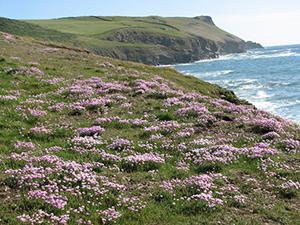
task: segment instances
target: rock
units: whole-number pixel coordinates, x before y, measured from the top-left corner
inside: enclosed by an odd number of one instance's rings
[[[262,48],[264,47],[260,44],[255,42],[249,41],[247,41],[246,44],[245,48],[248,50],[253,49],[257,49]]]
[[[194,19],[200,20],[210,25],[214,25],[213,26],[215,25],[213,21],[212,17],[208,16],[198,16],[193,18],[196,18]]]

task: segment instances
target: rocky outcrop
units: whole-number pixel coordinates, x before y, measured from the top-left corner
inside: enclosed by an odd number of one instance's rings
[[[257,49],[262,48],[264,47],[260,44],[255,42],[249,41],[247,41],[246,44],[245,48],[248,50],[253,49]]]
[[[201,20],[201,21],[213,26],[215,26],[215,22],[214,24],[212,17],[208,16],[198,16],[193,18],[200,20]]]
[[[134,44],[135,46],[144,45],[141,47],[119,47],[107,50],[98,49],[98,53],[104,55],[120,59],[134,61],[154,65],[161,65],[192,62],[204,59],[211,59],[216,58],[220,55],[235,53],[242,53],[249,49],[254,48],[262,47],[261,45],[251,42],[246,42],[242,40],[236,41],[215,42],[211,40],[200,37],[194,35],[190,35],[185,37],[174,36],[131,29],[120,29],[106,36],[105,39],[109,41],[115,41],[117,42]],[[199,17],[198,19],[205,20],[208,24],[215,25],[210,17]],[[152,47],[147,47],[148,45]]]
[[[123,47],[115,49],[113,55],[119,59],[135,61],[153,65],[164,64],[185,63],[205,59],[218,57],[218,46],[212,41],[199,37],[185,37],[169,36],[161,34],[126,29],[117,31],[105,38],[110,41],[115,41],[136,44],[148,44],[153,47],[141,47],[129,48]]]

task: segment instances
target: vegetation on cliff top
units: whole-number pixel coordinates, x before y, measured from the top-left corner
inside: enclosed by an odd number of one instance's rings
[[[0,38],[0,207],[0,224],[193,224],[296,224],[299,220],[299,155],[300,143],[299,126],[280,118],[256,109],[251,105],[242,103],[230,92],[192,77],[182,75],[171,69],[153,67],[105,58],[77,49],[56,47],[27,38],[18,37],[2,32]]]
[[[189,62],[207,58],[214,58],[221,54],[242,52],[250,48],[261,47],[260,45],[250,42],[246,42],[239,38],[222,30],[215,25],[210,17],[203,16],[192,18],[175,17],[167,18],[154,16],[150,17],[103,17],[92,16],[88,17],[75,17],[45,20],[32,20],[22,21],[0,18],[0,31],[43,39],[88,49],[98,54],[115,58],[126,60],[141,62],[148,64],[168,64]]]

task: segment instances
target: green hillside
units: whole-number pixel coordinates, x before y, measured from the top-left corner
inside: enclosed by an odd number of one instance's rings
[[[234,40],[235,41],[240,41],[242,40],[226,32],[209,23],[204,18],[206,17],[192,18],[176,17],[172,18],[154,17],[76,17],[74,18],[67,18],[47,20],[28,20],[27,22],[33,23],[45,27],[67,33],[82,35],[94,35],[99,37],[111,34],[115,31],[121,29],[125,29],[140,30],[148,32],[156,32],[167,35],[184,37],[192,35],[196,35],[208,39],[222,42]]]
[[[47,43],[6,33],[0,33],[0,225],[25,224],[96,224],[144,225],[163,224],[167,225],[230,224],[297,224],[300,220],[299,181],[300,143],[299,126],[241,101],[231,92],[193,77],[183,75],[172,69],[155,67],[103,57],[85,50]]]
[[[78,17],[44,20],[35,20],[19,21],[0,18],[0,31],[9,32],[18,35],[30,36],[44,40],[48,40],[74,46],[88,49],[100,55],[107,56],[119,59],[141,62],[148,64],[167,64],[189,62],[204,59],[218,57],[219,54],[223,54],[239,52],[245,52],[250,45],[239,38],[222,30],[215,25],[210,17],[205,16],[190,18],[176,17],[172,18],[156,17],[102,17],[93,16],[89,17]],[[262,46],[255,45],[257,48]]]
[[[71,34],[63,33],[56,30],[44,28],[40,26],[34,24],[28,23],[22,21],[14,20],[9,19],[0,17],[0,31],[22,36],[28,36],[38,38],[45,40],[60,42],[70,42],[74,40],[75,40],[76,36]]]

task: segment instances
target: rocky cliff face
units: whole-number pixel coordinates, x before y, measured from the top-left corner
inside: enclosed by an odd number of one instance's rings
[[[9,19],[0,17],[0,31],[22,36],[29,36],[44,41],[50,41],[72,47],[76,47],[83,48],[98,54],[123,60],[127,60],[154,65],[158,65],[182,63],[186,63],[204,59],[216,58],[220,55],[235,53],[241,53],[250,49],[263,47],[255,42],[247,42],[217,27],[211,17],[207,16],[200,16],[192,18],[150,16],[152,17],[79,17],[40,21],[22,21]],[[82,27],[80,21],[85,24],[86,28],[85,33],[81,33]],[[68,33],[62,28],[63,27],[68,28]]]
[[[242,53],[249,49],[258,48],[262,48],[262,46],[256,43],[242,41],[233,41],[217,42],[194,35],[192,35],[185,37],[170,36],[156,33],[147,32],[136,30],[119,30],[114,32],[106,37],[105,40],[127,43],[137,44],[154,45],[155,47],[148,48],[144,46],[134,48],[118,47],[113,50],[107,50],[99,49],[98,53],[108,56],[120,59],[134,61],[154,65],[162,65],[180,63],[187,63],[204,59],[211,59],[216,58],[220,55],[235,53]],[[205,19],[208,23],[213,24],[213,20]]]
[[[107,40],[112,41],[141,44],[148,44],[155,45],[155,48],[139,47],[133,49],[123,48],[117,48],[114,53],[117,58],[122,59],[133,61],[141,62],[154,65],[161,64],[166,64],[183,63],[195,61],[203,59],[212,58],[218,57],[218,46],[212,41],[199,37],[181,37],[161,35],[154,33],[132,30],[117,31],[106,38]]]
[[[264,47],[260,44],[255,42],[249,41],[247,41],[246,44],[246,46],[245,46],[247,50],[253,49],[257,49],[262,48]]]

